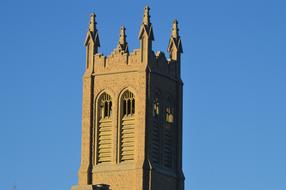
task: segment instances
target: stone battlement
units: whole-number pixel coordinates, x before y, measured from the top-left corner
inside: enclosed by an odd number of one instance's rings
[[[93,190],[97,189],[124,190],[184,190],[184,177],[182,169],[182,105],[183,85],[180,75],[180,56],[182,52],[181,40],[178,31],[177,21],[173,22],[168,48],[168,53],[156,52],[151,48],[154,40],[153,28],[150,20],[149,7],[145,7],[144,14],[138,37],[140,48],[129,51],[128,44],[126,38],[125,27],[121,27],[118,43],[114,50],[108,55],[103,55],[99,50],[100,44],[99,33],[96,27],[95,14],[91,14],[87,35],[85,40],[86,54],[86,65],[83,78],[82,113],[82,134],[81,161],[78,176],[78,185],[73,187],[72,190]]]
[[[99,35],[96,28],[95,13],[91,15],[89,28],[85,43],[87,50],[87,63],[86,68],[89,73],[95,75],[101,75],[113,73],[118,73],[136,71],[142,71],[148,68],[153,72],[159,73],[168,77],[175,79],[180,79],[180,55],[182,52],[181,40],[178,31],[178,23],[175,19],[172,26],[172,32],[168,47],[169,58],[166,58],[166,56],[163,52],[159,51],[156,54],[152,49],[152,42],[154,39],[152,25],[150,21],[149,11],[149,7],[146,7],[144,11],[144,15],[139,34],[140,48],[136,49],[129,53],[127,39],[126,41],[125,27],[120,27],[120,35],[117,47],[112,51],[110,55],[105,56],[97,51],[100,46],[99,39]]]
[[[110,55],[106,56],[100,53],[94,55],[94,69],[93,71],[95,75],[105,74],[109,73],[113,73],[124,72],[142,70],[142,64],[140,64],[140,56],[139,49],[137,49],[130,53],[126,53],[119,51],[116,48]]]

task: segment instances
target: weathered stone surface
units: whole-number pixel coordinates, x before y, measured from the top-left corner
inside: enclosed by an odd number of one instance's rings
[[[88,33],[85,41],[86,51],[86,68],[83,78],[82,130],[81,165],[78,173],[79,177],[78,186],[72,186],[72,190],[89,190],[100,189],[123,190],[184,190],[184,178],[182,170],[182,84],[180,76],[180,56],[182,48],[178,27],[178,22],[174,21],[168,49],[169,59],[161,52],[154,53],[152,49],[152,43],[154,36],[149,12],[150,8],[145,6],[143,20],[139,31],[140,48],[129,52],[124,26],[120,30],[120,35],[118,45],[108,57],[97,52],[100,45],[98,32],[96,27],[95,14],[91,15]]]

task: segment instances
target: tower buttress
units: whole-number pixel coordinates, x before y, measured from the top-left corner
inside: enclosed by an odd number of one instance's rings
[[[171,36],[169,41],[168,50],[171,61],[176,62],[176,76],[179,77],[180,77],[180,64],[181,53],[183,53],[181,38],[180,38],[178,26],[178,21],[176,20],[174,20],[172,26],[172,31]]]
[[[149,56],[152,51],[152,42],[154,39],[153,30],[152,25],[150,21],[150,15],[149,13],[150,9],[147,5],[144,10],[144,12],[143,21],[141,25],[139,34],[140,46],[141,58],[141,62],[147,64],[148,60],[149,60]]]
[[[79,173],[79,185],[86,186],[92,184],[91,177],[92,179],[92,162],[93,158],[91,149],[90,148],[92,145],[92,137],[93,133],[92,129],[93,123],[93,102],[94,96],[93,92],[94,84],[94,78],[93,74],[94,70],[94,56],[98,51],[98,47],[100,47],[99,37],[98,32],[96,28],[95,13],[91,13],[89,26],[85,41],[86,51],[86,68],[85,72],[83,76],[83,93],[82,114],[82,133],[81,156],[81,163]]]

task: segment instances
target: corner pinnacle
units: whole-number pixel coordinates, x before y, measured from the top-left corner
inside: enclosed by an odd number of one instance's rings
[[[172,30],[172,37],[174,38],[178,38],[179,36],[178,21],[176,19],[173,21]]]
[[[149,6],[145,6],[144,11],[143,24],[148,25],[150,24],[150,16],[149,12],[150,10]]]
[[[118,45],[118,50],[123,52],[126,53],[128,52],[128,44],[126,40],[126,32],[125,34],[126,29],[123,25],[120,29],[120,35]]]
[[[120,35],[119,44],[125,44],[126,42],[126,34],[125,33],[126,29],[123,25],[120,29]]]
[[[95,19],[96,15],[95,13],[92,13],[90,16],[89,31],[94,32],[92,33],[96,32],[96,23]]]
[[[182,44],[179,33],[178,23],[179,22],[175,19],[172,24],[172,29],[171,36],[169,42],[168,48],[168,52],[171,52],[175,46],[176,51],[180,53],[183,53]]]
[[[95,50],[97,53],[97,48],[100,47],[99,37],[98,32],[96,28],[96,24],[97,24],[95,20],[96,14],[94,13],[93,12],[90,16],[90,18],[88,30],[87,35],[85,41],[85,45],[87,45],[89,40],[92,40],[95,46],[96,46],[96,50]]]

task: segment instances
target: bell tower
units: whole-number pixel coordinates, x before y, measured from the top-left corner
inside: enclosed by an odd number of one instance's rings
[[[120,33],[117,47],[107,57],[98,52],[100,45],[98,31],[96,25],[96,15],[91,13],[89,27],[85,41],[86,53],[86,65],[83,80],[82,123],[81,161],[78,176],[78,185],[72,187],[72,190],[160,190],[184,190],[184,177],[182,169],[182,96],[183,83],[181,79],[181,61],[182,45],[179,33],[178,23],[175,19],[172,25],[172,29],[168,47],[169,57],[167,59],[164,53],[159,51],[155,53],[152,49],[152,43],[154,39],[153,29],[150,19],[150,9],[147,5],[144,9],[144,14],[139,33],[140,48],[129,52],[125,26],[120,27]]]

